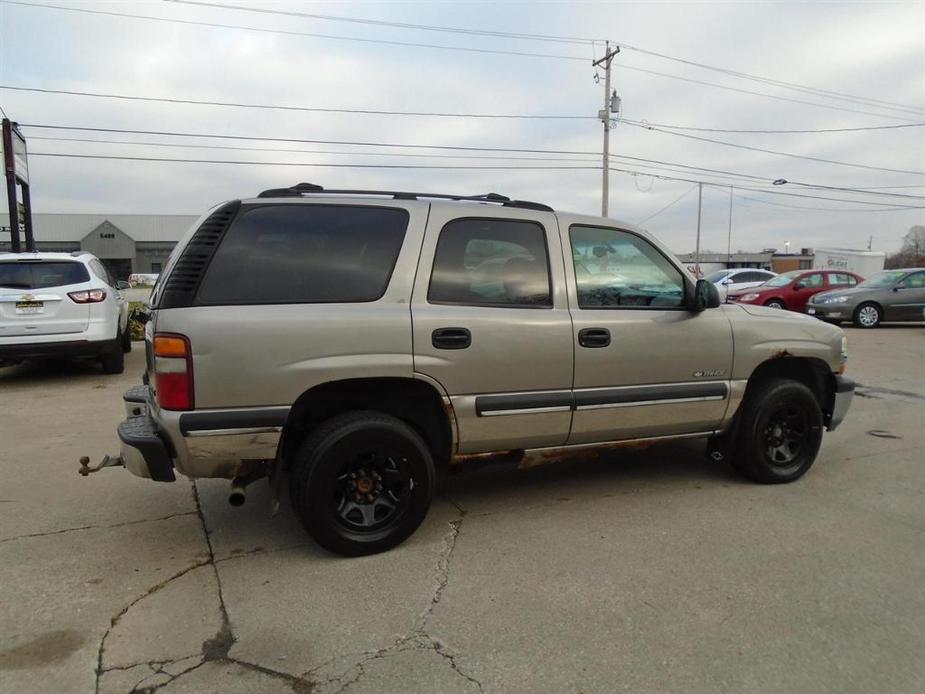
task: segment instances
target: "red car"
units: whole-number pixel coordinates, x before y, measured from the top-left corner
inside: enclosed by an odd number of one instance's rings
[[[808,300],[817,293],[837,289],[844,289],[856,286],[863,278],[851,272],[827,270],[797,270],[781,274],[759,286],[730,293],[729,299],[739,303],[755,304],[801,312],[804,312]]]

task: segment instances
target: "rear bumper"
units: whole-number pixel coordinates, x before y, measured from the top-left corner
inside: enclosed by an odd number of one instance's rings
[[[121,456],[124,466],[136,476],[156,481],[167,482],[175,481],[174,465],[167,440],[159,430],[156,422],[149,414],[148,396],[151,390],[146,386],[135,386],[124,393],[123,398],[127,418],[118,425],[117,432],[121,445]]]
[[[69,340],[53,342],[13,344],[0,344],[0,361],[10,361],[27,359],[91,357],[99,356],[112,348],[112,341]]]
[[[137,476],[158,481],[174,481],[176,471],[192,478],[233,478],[239,474],[242,461],[275,459],[282,428],[289,411],[288,407],[181,412],[157,409],[150,386],[140,385],[132,388],[123,395],[126,418],[118,427],[122,459],[126,468]]]
[[[832,406],[830,415],[827,422],[827,430],[832,431],[836,429],[844,419],[852,401],[855,388],[855,384],[853,380],[844,376],[836,375]]]

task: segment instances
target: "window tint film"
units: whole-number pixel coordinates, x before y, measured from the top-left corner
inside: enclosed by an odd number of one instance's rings
[[[76,284],[89,281],[89,275],[83,263],[64,261],[62,262],[20,262],[0,263],[0,287],[29,290]]]
[[[552,305],[545,234],[542,226],[535,222],[487,219],[461,219],[449,222],[441,231],[436,250],[428,297],[429,302],[471,305],[525,307],[548,307]]]
[[[408,221],[408,213],[402,209],[366,207],[299,205],[293,204],[255,207],[243,210],[226,233],[213,258],[198,294],[198,302],[208,304],[313,303],[367,302],[377,300],[384,294],[401,247]]]
[[[679,307],[683,304],[684,286],[682,274],[656,248],[642,238],[630,233],[607,228],[572,226],[570,230],[570,240],[576,277],[578,302],[581,308],[609,307],[650,307],[654,308]]]

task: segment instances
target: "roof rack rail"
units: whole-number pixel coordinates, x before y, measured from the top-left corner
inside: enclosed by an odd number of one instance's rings
[[[506,196],[495,193],[489,193],[478,195],[460,195],[395,191],[339,189],[325,189],[319,185],[308,183],[300,183],[288,188],[267,189],[258,194],[257,198],[278,197],[301,197],[305,194],[346,195],[366,195],[387,196],[397,200],[416,200],[421,198],[488,203],[495,203],[507,207],[530,209],[540,211],[554,211],[552,207],[541,203],[519,200],[513,200]]]

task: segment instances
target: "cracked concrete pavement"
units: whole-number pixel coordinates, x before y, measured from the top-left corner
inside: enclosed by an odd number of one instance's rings
[[[752,486],[703,457],[702,443],[686,442],[527,470],[498,465],[442,477],[433,510],[419,531],[402,546],[381,556],[352,559],[330,556],[307,539],[285,502],[279,516],[270,516],[271,489],[258,483],[242,509],[227,506],[227,482],[156,484],[113,468],[84,479],[76,475],[77,457],[114,451],[123,390],[137,381],[143,354],[136,344],[124,376],[102,376],[89,364],[23,365],[0,372],[0,692],[348,692],[566,692],[662,691],[693,692],[918,692],[925,688],[925,600],[921,587],[925,558],[925,365],[925,328],[906,326],[863,332],[849,329],[850,374],[862,384],[844,427],[827,436],[816,467],[796,485]]]

